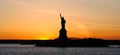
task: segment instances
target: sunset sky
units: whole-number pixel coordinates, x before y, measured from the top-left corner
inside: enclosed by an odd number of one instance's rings
[[[70,39],[71,37],[78,38],[87,38],[92,37],[106,39],[111,39],[120,40],[120,0],[0,0],[0,39],[37,39],[41,40],[46,39],[53,39],[58,38],[61,25],[60,20],[59,13],[62,13],[62,16],[64,16],[66,21],[66,26],[67,34]]]

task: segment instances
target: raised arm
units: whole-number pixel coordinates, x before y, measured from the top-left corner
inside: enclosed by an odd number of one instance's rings
[[[60,18],[62,18],[61,12],[60,14]]]

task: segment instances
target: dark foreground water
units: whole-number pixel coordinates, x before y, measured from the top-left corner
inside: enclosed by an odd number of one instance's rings
[[[23,45],[25,46],[15,45],[0,45],[0,55],[120,55],[120,48],[112,48],[98,47],[100,48],[96,47],[89,48],[85,47],[70,47],[64,48],[50,47],[41,47],[27,46]]]

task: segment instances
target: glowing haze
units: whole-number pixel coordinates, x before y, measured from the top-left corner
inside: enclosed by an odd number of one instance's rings
[[[0,0],[0,39],[38,39],[42,40],[49,39],[54,39],[58,37],[60,28],[61,28],[60,23],[61,25],[60,20],[59,14],[61,11],[62,15],[63,16],[64,16],[67,22],[66,25],[67,32],[69,37],[80,38],[86,38],[93,37],[107,39],[116,39],[120,40],[120,0]]]

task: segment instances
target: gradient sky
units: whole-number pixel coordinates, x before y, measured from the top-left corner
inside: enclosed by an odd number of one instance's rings
[[[62,15],[63,16],[64,16],[67,22],[66,25],[67,32],[69,37],[80,38],[86,38],[93,37],[107,39],[115,39],[120,40],[120,0],[0,0],[0,39],[53,39],[58,37],[60,28],[60,19],[59,14],[61,11]]]

